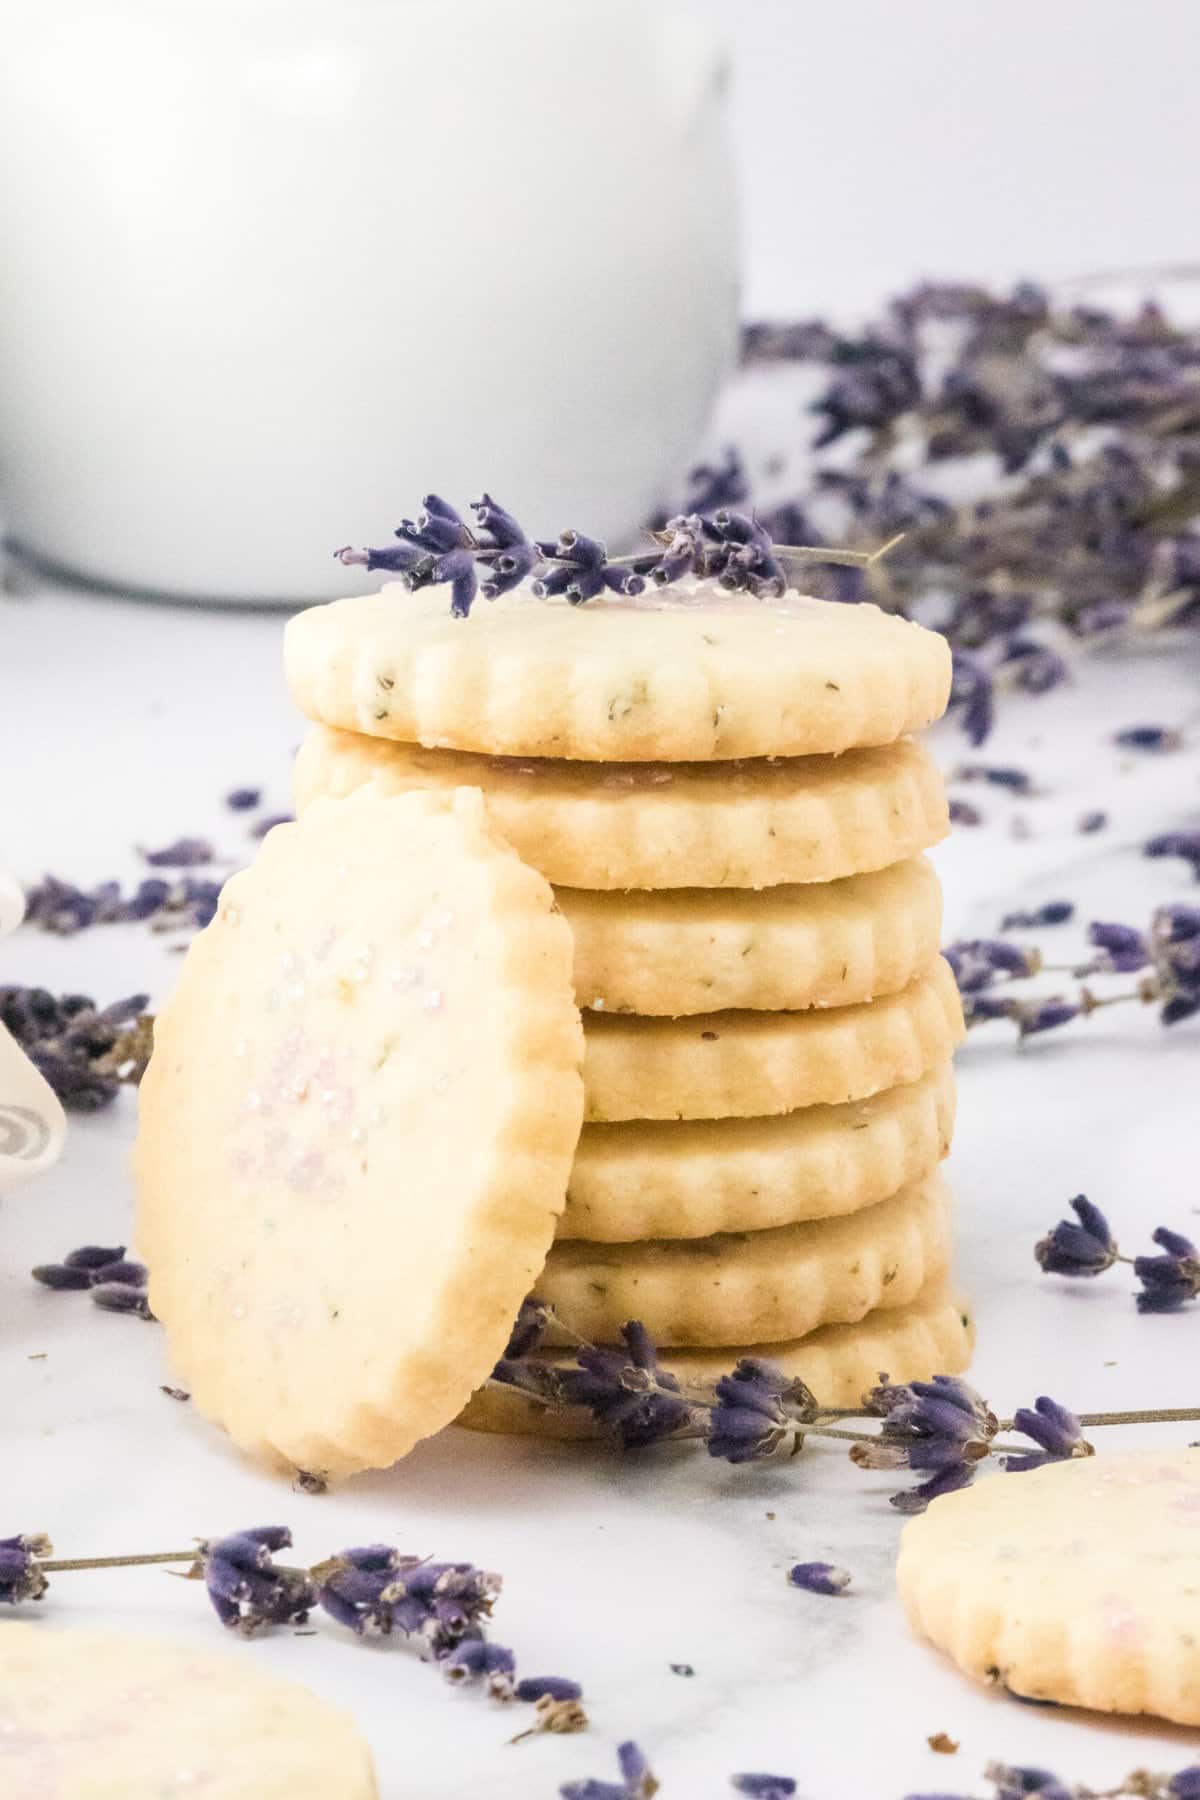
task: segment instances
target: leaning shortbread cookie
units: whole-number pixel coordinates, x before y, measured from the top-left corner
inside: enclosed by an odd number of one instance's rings
[[[826,1324],[854,1322],[879,1306],[903,1306],[948,1270],[951,1248],[948,1198],[940,1176],[930,1176],[871,1208],[841,1218],[695,1240],[608,1244],[568,1241],[554,1244],[535,1289],[538,1297],[553,1309],[565,1334],[597,1343],[615,1340],[626,1320],[640,1319],[657,1343],[709,1346],[798,1338]]]
[[[717,1119],[781,1113],[804,1107],[852,1101],[919,1078],[948,1059],[964,1035],[962,1006],[953,974],[943,958],[939,957],[898,993],[848,1007],[790,1012],[744,1011],[703,1014],[673,1019],[589,1012],[585,1017],[585,1120],[611,1122],[635,1119]]]
[[[584,1126],[556,1238],[626,1243],[644,1239],[694,1239],[834,1217],[868,1208],[935,1168],[948,1151],[955,1114],[955,1088],[951,1066],[944,1064],[921,1079],[854,1102],[756,1118],[685,1121],[634,1121]]]
[[[288,622],[284,663],[292,697],[307,716],[331,726],[440,748],[597,761],[683,761],[818,754],[889,743],[938,719],[949,700],[950,653],[944,638],[870,605],[842,605],[790,593],[772,602],[724,592],[714,584],[684,585],[635,599],[606,597],[579,607],[519,590],[455,619],[437,587],[412,594],[392,583],[380,592],[309,609]]]
[[[914,1626],[976,1679],[1002,1685],[1020,1698],[1116,1713],[1149,1714],[1189,1726],[1200,1726],[1200,1603],[1196,1576],[1200,1488],[1200,1449],[1179,1447],[1079,1459],[1016,1475],[998,1475],[936,1500],[904,1529],[897,1574],[901,1597]]]
[[[830,884],[773,887],[760,892],[692,889],[657,892],[603,893],[562,887],[554,892],[574,935],[576,996],[582,1008],[673,1017],[729,1009],[794,1009],[851,1005],[896,992],[933,961],[941,938],[942,896],[938,879],[927,859],[920,858]]]
[[[239,1654],[211,1654],[186,1644],[86,1630],[58,1630],[44,1624],[6,1623],[0,1631],[0,1791],[7,1800],[166,1800],[166,1796],[202,1795],[204,1800],[374,1800],[378,1792],[371,1754],[348,1715],[297,1684],[264,1674]]]
[[[191,945],[176,992],[157,1022],[154,1054],[141,1089],[137,1241],[150,1267],[150,1306],[165,1325],[171,1356],[201,1412],[223,1424],[243,1448],[329,1477],[389,1464],[453,1417],[500,1353],[517,1306],[538,1277],[562,1205],[582,1112],[582,1033],[570,992],[570,937],[546,883],[493,835],[477,790],[323,801],[267,837],[252,868],[227,883],[215,920]]]
[[[909,1305],[871,1313],[856,1324],[824,1326],[808,1336],[790,1341],[709,1349],[670,1349],[662,1351],[662,1364],[686,1386],[711,1384],[745,1355],[770,1360],[790,1378],[803,1379],[823,1406],[857,1407],[865,1391],[885,1372],[892,1381],[906,1382],[963,1370],[969,1361],[975,1332],[969,1308],[942,1284],[936,1284]],[[581,1440],[601,1436],[601,1430],[583,1407],[551,1407],[511,1386],[492,1381],[473,1396],[458,1422],[474,1430]],[[532,1361],[570,1366],[567,1352],[533,1352]]]
[[[423,747],[317,725],[302,744],[295,767],[294,790],[299,811],[321,792],[344,796],[370,781],[384,793],[468,785],[481,787],[497,827],[521,856],[558,885],[590,889],[705,887],[757,888],[785,883],[822,882],[887,866],[931,847],[947,833],[948,813],[943,781],[932,759],[913,740],[831,756],[711,763],[627,763],[618,765],[484,755]]]

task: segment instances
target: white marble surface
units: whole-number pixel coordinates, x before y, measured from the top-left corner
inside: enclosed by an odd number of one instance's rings
[[[832,1444],[787,1465],[734,1470],[684,1450],[636,1460],[447,1432],[395,1469],[324,1497],[301,1496],[242,1462],[213,1430],[158,1390],[167,1378],[158,1331],[33,1287],[27,1269],[86,1239],[120,1241],[127,1235],[133,1100],[126,1095],[111,1113],[73,1124],[62,1167],[6,1202],[0,1222],[0,1531],[47,1529],[63,1556],[185,1546],[192,1537],[270,1520],[289,1521],[304,1557],[373,1538],[503,1571],[496,1635],[516,1648],[525,1672],[568,1672],[583,1681],[593,1724],[587,1735],[506,1745],[522,1716],[449,1689],[397,1644],[362,1648],[335,1631],[227,1646],[228,1653],[301,1679],[353,1709],[377,1754],[384,1796],[550,1800],[569,1776],[612,1774],[615,1742],[633,1735],[651,1755],[667,1800],[717,1800],[735,1769],[791,1772],[807,1800],[898,1800],[910,1791],[979,1793],[986,1760],[1036,1761],[1105,1787],[1138,1762],[1175,1769],[1197,1753],[1190,1734],[1037,1709],[974,1690],[908,1633],[891,1592],[899,1520],[886,1504],[889,1478],[858,1475]],[[1108,1209],[1129,1243],[1142,1243],[1155,1223],[1200,1226],[1196,1165],[1200,1029],[1186,1025],[1169,1037],[1134,1007],[1117,1009],[1018,1052],[1004,1027],[990,1027],[962,1055],[960,1125],[950,1170],[961,1216],[961,1274],[978,1307],[977,1383],[1002,1412],[1047,1391],[1080,1409],[1197,1403],[1200,1315],[1139,1319],[1121,1273],[1076,1292],[1037,1274],[1031,1245],[1081,1188]],[[263,782],[270,803],[287,805],[287,758],[300,730],[281,690],[278,617],[218,616],[42,592],[0,601],[0,857],[29,879],[45,868],[79,880],[137,873],[133,844],[208,831],[237,859],[248,849],[244,825],[219,800],[235,784]],[[989,819],[939,851],[951,934],[990,932],[1008,907],[1068,895],[1088,915],[1142,920],[1158,900],[1199,897],[1182,864],[1143,861],[1136,848],[1149,833],[1198,819],[1200,754],[1121,758],[1106,742],[1114,727],[1150,720],[1189,724],[1198,746],[1196,656],[1173,652],[1130,663],[1091,661],[1067,693],[1008,705],[988,759],[1029,763],[1047,792],[1027,801],[967,788]],[[123,926],[60,941],[27,929],[0,946],[0,979],[88,989],[105,1001],[138,986],[164,994],[175,964],[164,941]],[[106,1623],[220,1643],[202,1592],[148,1570],[59,1577],[44,1608],[46,1621]],[[795,1559],[844,1562],[856,1579],[846,1598],[822,1600],[787,1588],[783,1572]],[[1077,836],[1078,815],[1097,805],[1112,815],[1104,834]],[[939,1730],[962,1742],[955,1759],[933,1756],[924,1739]],[[1067,957],[1081,941],[1069,926],[1052,934]],[[962,759],[961,739],[938,738],[948,765]],[[1147,1430],[1107,1433],[1103,1443],[1152,1440]],[[1164,1443],[1200,1432],[1160,1427]]]

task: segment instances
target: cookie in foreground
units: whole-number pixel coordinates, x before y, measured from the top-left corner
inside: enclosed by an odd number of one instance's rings
[[[563,1201],[582,1114],[582,1031],[571,997],[571,939],[546,883],[493,835],[477,790],[323,801],[267,836],[252,867],[226,884],[215,921],[191,944],[176,990],[160,1017],[139,1104],[137,1244],[150,1269],[149,1305],[165,1327],[171,1361],[198,1408],[253,1453],[330,1478],[389,1464],[454,1417],[502,1352],[516,1308],[538,1279]]]
[[[203,1795],[205,1800],[375,1800],[378,1793],[371,1754],[348,1715],[296,1684],[265,1675],[242,1655],[200,1653],[184,1643],[12,1622],[0,1628],[0,1792],[9,1800],[164,1800],[167,1795]]]
[[[950,648],[941,636],[868,604],[845,605],[788,593],[773,601],[724,592],[713,582],[628,599],[609,596],[579,607],[519,589],[456,619],[437,587],[410,593],[392,583],[377,593],[309,609],[290,620],[285,635],[285,670],[292,699],[309,718],[335,727],[437,748],[593,761],[699,761],[820,754],[891,743],[941,717],[950,695]]]
[[[1025,1473],[999,1474],[936,1500],[903,1530],[897,1576],[900,1595],[913,1625],[969,1674],[1027,1699],[1116,1713],[1149,1714],[1184,1725],[1200,1726],[1200,1447],[1086,1457]]]

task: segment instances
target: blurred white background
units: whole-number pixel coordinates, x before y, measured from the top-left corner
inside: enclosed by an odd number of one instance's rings
[[[863,0],[827,5],[811,0],[690,0],[698,13],[724,28],[735,47],[734,129],[745,215],[745,311],[751,316],[783,316],[828,309],[867,311],[917,277],[1059,279],[1119,267],[1178,262],[1200,254],[1195,172],[1195,84],[1200,61],[1200,6],[1193,0]]]

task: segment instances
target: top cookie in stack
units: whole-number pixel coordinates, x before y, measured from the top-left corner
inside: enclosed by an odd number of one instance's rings
[[[553,884],[574,938],[576,998],[585,1018],[585,1121],[556,1243],[538,1288],[568,1331],[612,1340],[633,1311],[666,1346],[773,1346],[796,1373],[810,1367],[832,1397],[863,1367],[867,1312],[889,1317],[892,1374],[907,1379],[964,1363],[969,1334],[945,1287],[951,1238],[935,1167],[948,1147],[954,1106],[949,1060],[962,1028],[957,996],[940,960],[941,889],[921,853],[947,832],[946,802],[937,768],[910,735],[940,716],[949,695],[949,653],[942,638],[867,605],[844,606],[791,595],[765,602],[697,582],[661,597],[601,598],[582,608],[518,590],[457,620],[439,592],[383,592],[303,613],[289,624],[285,660],[292,696],[315,723],[296,765],[298,807],[321,795],[478,787],[498,832]],[[512,1428],[537,1418],[481,1394],[468,1422]]]

